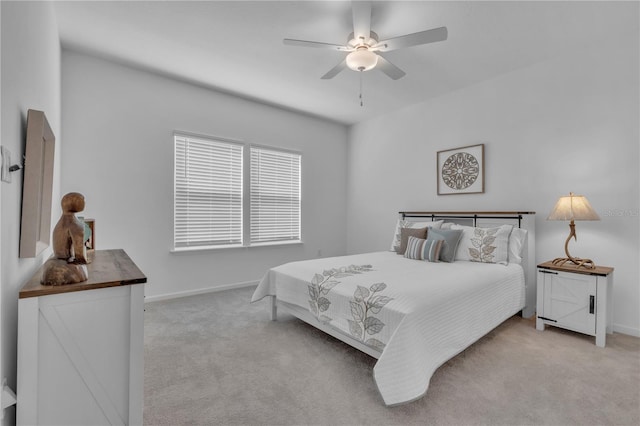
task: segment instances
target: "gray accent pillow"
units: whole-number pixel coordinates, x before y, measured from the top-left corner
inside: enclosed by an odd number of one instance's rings
[[[455,230],[429,229],[429,238],[442,238],[444,242],[440,252],[440,260],[450,263],[454,261],[458,244],[462,235],[462,230]]]
[[[402,228],[400,236],[400,245],[397,250],[397,254],[404,255],[407,247],[409,235],[421,239],[426,239],[427,231],[427,227],[423,228]]]

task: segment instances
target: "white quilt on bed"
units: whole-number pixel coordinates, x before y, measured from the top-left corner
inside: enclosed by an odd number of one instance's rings
[[[280,300],[307,309],[317,320],[328,324],[345,334],[382,352],[374,368],[374,379],[386,405],[402,404],[420,398],[427,390],[431,377],[437,368],[524,307],[525,301],[524,271],[519,264],[500,265],[461,261],[452,263],[433,263],[407,259],[392,252],[376,252],[357,255],[292,262],[269,270],[253,294],[252,302],[274,295]]]

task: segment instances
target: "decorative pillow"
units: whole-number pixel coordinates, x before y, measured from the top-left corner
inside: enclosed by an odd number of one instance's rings
[[[462,237],[458,246],[455,257],[456,260],[464,260],[485,263],[495,263],[507,265],[508,261],[508,247],[509,237],[513,227],[512,225],[505,225],[495,228],[486,228],[455,225],[451,228],[462,230]]]
[[[400,245],[397,251],[398,254],[404,254],[406,250],[409,238],[414,237],[422,239],[426,239],[427,233],[427,227],[417,229],[411,228],[401,228],[401,238]]]
[[[450,230],[434,229],[429,232],[429,238],[439,238],[444,240],[443,246],[440,251],[440,260],[447,262],[453,262],[456,258],[456,248],[457,248],[462,234],[462,230],[456,230],[452,229]]]
[[[410,236],[408,239],[407,247],[404,256],[409,259],[424,260],[431,262],[439,262],[439,257],[441,248],[444,242],[442,239],[433,239],[429,238],[425,240]]]
[[[527,236],[527,230],[515,227],[514,227],[509,237],[509,241],[508,262],[513,263],[522,264],[522,253]]]
[[[396,227],[394,232],[394,236],[392,241],[390,251],[398,252],[401,242],[401,228],[422,228],[427,227],[437,229],[442,225],[443,221],[414,222],[399,219],[397,222]]]

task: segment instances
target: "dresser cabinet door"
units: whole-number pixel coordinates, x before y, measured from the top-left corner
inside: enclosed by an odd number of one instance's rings
[[[550,271],[544,274],[544,290],[543,315],[547,320],[555,321],[556,325],[586,334],[595,335],[596,319],[595,311],[597,303],[596,296],[597,280],[595,276]]]

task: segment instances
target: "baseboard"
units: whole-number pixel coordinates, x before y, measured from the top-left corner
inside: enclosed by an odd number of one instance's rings
[[[154,296],[145,296],[145,303],[153,302],[158,301],[167,300],[196,295],[228,290],[247,287],[253,286],[257,286],[260,281],[249,281],[245,282],[241,282],[218,286],[185,291]]]
[[[622,325],[618,324],[614,324],[613,327],[613,331],[616,332],[636,337],[640,337],[640,329],[635,328]]]

